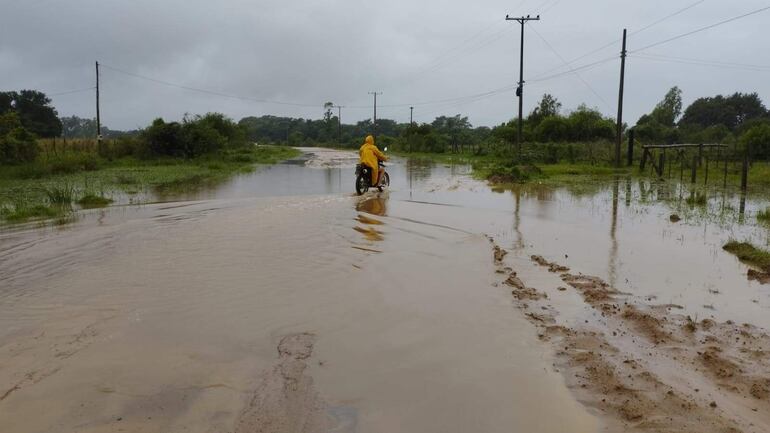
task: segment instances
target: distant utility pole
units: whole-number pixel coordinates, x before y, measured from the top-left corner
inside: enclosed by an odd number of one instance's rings
[[[627,54],[626,43],[627,31],[625,28],[623,32],[621,58],[621,64],[618,107],[617,124],[617,132],[615,152],[615,161],[616,167],[621,167],[621,151],[623,116],[624,81],[625,75],[625,62]]]
[[[523,85],[524,87],[523,72],[524,46],[524,25],[529,21],[540,21],[540,15],[534,18],[533,18],[528,15],[525,17],[510,17],[506,14],[506,20],[511,20],[519,22],[521,26],[520,59],[520,77],[516,93],[519,99],[518,123],[517,144],[519,156],[521,153],[523,122]]]
[[[376,143],[377,133],[377,96],[382,94],[382,92],[378,92],[374,91],[376,92],[369,92],[369,94],[373,95],[374,99],[374,103],[373,108],[374,106],[373,119],[373,136],[375,140],[375,144]]]
[[[345,107],[343,106],[336,106],[334,107],[338,108],[338,142],[341,146],[342,143],[341,138],[341,109]]]
[[[96,72],[96,131],[97,147],[100,154],[101,152],[101,143],[102,139],[101,135],[100,118],[100,99],[99,76],[99,62],[97,61],[95,62]]]
[[[414,124],[413,119],[413,113],[414,107],[412,106],[410,106],[410,125],[412,125]]]

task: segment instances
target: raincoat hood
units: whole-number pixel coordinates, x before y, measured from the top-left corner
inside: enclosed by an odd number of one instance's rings
[[[374,145],[374,139],[372,135],[368,135],[365,139],[365,144]]]

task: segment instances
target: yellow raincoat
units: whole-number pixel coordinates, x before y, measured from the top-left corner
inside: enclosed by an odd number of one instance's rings
[[[373,136],[369,135],[366,138],[364,143],[359,150],[360,162],[361,163],[371,168],[372,172],[372,176],[371,185],[378,185],[379,175],[379,168],[378,161],[387,161],[387,157],[375,146]]]

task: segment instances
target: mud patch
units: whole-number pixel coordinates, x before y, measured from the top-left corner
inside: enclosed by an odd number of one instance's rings
[[[299,333],[283,337],[277,347],[279,359],[272,369],[263,373],[259,385],[255,390],[236,423],[235,433],[295,433],[329,431],[332,426],[332,419],[326,414],[326,405],[314,387],[313,379],[304,373],[307,367],[306,361],[312,356],[315,335],[308,333]]]
[[[554,366],[564,375],[568,385],[583,404],[605,415],[607,431],[709,433],[770,432],[770,338],[764,330],[748,325],[738,325],[730,321],[721,323],[708,319],[699,322],[677,312],[683,308],[678,305],[651,305],[652,299],[641,299],[618,291],[600,278],[582,274],[560,273],[561,280],[579,292],[587,307],[585,320],[571,320],[569,325],[560,322],[559,303],[551,301],[545,306],[547,295],[527,286],[513,271],[503,283],[513,287],[515,303],[537,330],[540,340],[551,344],[558,361]],[[530,260],[554,273],[560,266],[537,255]],[[500,270],[505,264],[495,256],[495,265]]]
[[[752,281],[756,281],[762,284],[770,284],[770,273],[762,271],[758,271],[753,269],[749,269],[747,275],[748,280]]]

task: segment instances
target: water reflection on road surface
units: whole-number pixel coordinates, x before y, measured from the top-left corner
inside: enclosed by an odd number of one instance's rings
[[[712,190],[708,207],[688,207],[682,187],[622,177],[608,182],[554,187],[534,184],[495,191],[467,176],[471,168],[398,158],[388,166],[392,186],[383,193],[353,194],[355,154],[314,149],[309,164],[278,164],[206,189],[164,198],[175,203],[112,207],[82,214],[77,222],[63,228],[28,227],[0,232],[0,428],[3,432],[86,431],[231,431],[258,418],[269,407],[291,420],[313,412],[298,402],[315,402],[341,431],[380,432],[405,431],[438,432],[499,431],[596,432],[599,421],[573,398],[529,324],[511,304],[510,291],[497,284],[485,233],[499,240],[522,278],[534,285],[553,285],[551,278],[528,260],[533,253],[570,266],[575,271],[603,277],[623,291],[682,305],[692,316],[739,320],[770,328],[770,289],[746,280],[746,267],[720,249],[729,236],[768,245],[768,229],[753,223],[750,216],[768,203],[763,198],[743,200],[737,195]],[[303,385],[289,395],[277,395],[287,378]],[[681,213],[682,223],[670,223],[671,212]]]

